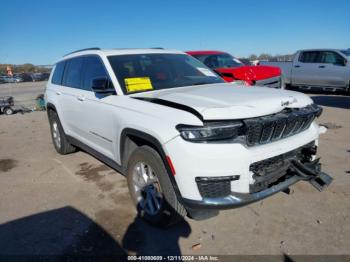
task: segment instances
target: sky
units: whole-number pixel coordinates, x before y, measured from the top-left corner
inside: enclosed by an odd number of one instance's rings
[[[264,53],[277,54],[290,54],[299,49],[310,48],[350,48],[350,0],[344,0],[288,0],[210,0],[143,0],[120,1],[116,0],[83,1],[65,0],[48,1],[40,0],[11,0],[1,2],[0,27],[0,63],[14,64],[31,63],[38,65],[52,64],[65,54],[75,50],[89,47],[112,48],[137,48],[160,47],[182,50],[220,50],[229,52],[238,57]]]

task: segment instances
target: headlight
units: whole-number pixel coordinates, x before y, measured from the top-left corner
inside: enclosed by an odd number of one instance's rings
[[[208,141],[223,140],[227,140],[236,138],[239,135],[240,129],[243,125],[243,123],[239,121],[232,122],[219,122],[207,123],[203,126],[197,126],[179,125],[176,127],[180,133],[181,137],[186,140],[196,142]]]

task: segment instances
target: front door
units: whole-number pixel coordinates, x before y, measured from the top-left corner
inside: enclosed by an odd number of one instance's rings
[[[114,145],[116,137],[116,124],[115,117],[113,117],[114,108],[110,105],[109,100],[116,95],[114,94],[110,94],[106,95],[94,93],[91,88],[93,78],[107,77],[110,79],[102,61],[100,57],[93,55],[84,57],[84,66],[79,100],[80,104],[80,114],[79,125],[82,132],[81,133],[83,142],[97,151],[107,156],[112,159],[114,159],[115,152]]]
[[[292,75],[291,77],[293,86],[316,86],[320,84],[320,77],[319,73],[321,64],[320,57],[320,51],[305,51],[299,54],[298,61],[294,61],[292,71]]]

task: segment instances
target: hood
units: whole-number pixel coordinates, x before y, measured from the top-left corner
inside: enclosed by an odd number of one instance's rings
[[[225,83],[221,84],[215,84],[196,86],[182,87],[136,94],[130,97],[142,99],[155,100],[160,100],[162,105],[167,105],[166,101],[170,102],[168,106],[172,107],[176,104],[184,107],[188,109],[192,109],[200,114],[203,120],[214,120],[239,119],[257,117],[271,114],[279,112],[287,107],[292,108],[304,107],[314,102],[307,96],[298,92],[260,87],[245,88],[247,87]]]
[[[281,71],[280,68],[271,66],[241,66],[243,67],[231,68],[222,68],[214,69],[217,71],[221,73],[227,73],[232,74],[235,79],[244,80],[248,82],[253,81],[257,81],[266,79],[276,77],[281,75]]]

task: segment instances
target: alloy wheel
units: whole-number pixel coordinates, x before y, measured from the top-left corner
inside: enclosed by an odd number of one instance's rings
[[[133,173],[133,178],[135,194],[137,203],[140,208],[144,210],[147,214],[152,215],[156,215],[160,210],[162,206],[163,202],[163,197],[158,179],[155,174],[153,169],[150,165],[143,162],[139,162],[134,166]]]
[[[52,124],[52,131],[54,142],[57,148],[60,148],[61,146],[61,137],[57,122],[55,120]]]

